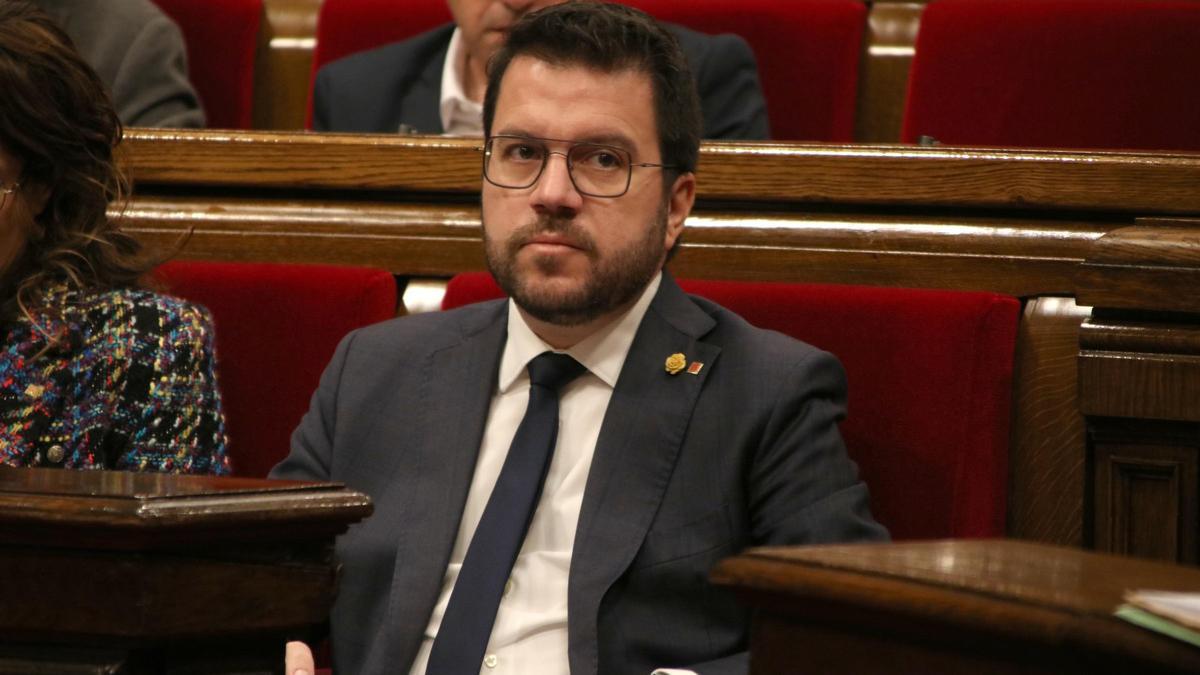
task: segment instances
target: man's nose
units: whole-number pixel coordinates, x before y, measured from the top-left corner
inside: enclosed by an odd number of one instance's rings
[[[532,205],[537,209],[552,213],[575,212],[582,206],[582,197],[571,180],[567,159],[563,153],[551,152],[547,158],[546,163],[531,195]]]

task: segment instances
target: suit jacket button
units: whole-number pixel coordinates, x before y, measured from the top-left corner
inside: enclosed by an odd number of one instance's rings
[[[46,457],[49,462],[56,464],[62,462],[65,458],[65,449],[60,445],[53,445],[48,449]]]

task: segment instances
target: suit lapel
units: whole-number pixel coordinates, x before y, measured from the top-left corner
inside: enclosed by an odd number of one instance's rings
[[[494,308],[472,316],[461,342],[433,353],[426,362],[421,379],[421,418],[412,440],[412,461],[396,487],[407,492],[399,498],[406,520],[397,527],[398,543],[385,637],[373,643],[385,647],[373,650],[366,672],[405,672],[417,654],[429,616],[438,598],[472,478],[506,337],[505,302],[496,302]],[[480,377],[488,381],[480,387]]]
[[[597,629],[599,605],[604,593],[628,567],[638,551],[662,499],[698,397],[720,348],[698,341],[715,323],[689,300],[665,273],[663,282],[635,337],[607,410],[596,447],[582,503],[572,557],[568,595],[570,668],[573,675],[595,674],[598,670]],[[664,365],[668,355],[684,353],[689,363],[698,361],[706,365],[697,373],[667,374]]]
[[[445,43],[435,57],[429,59],[403,100],[399,118],[400,124],[412,129],[409,133],[444,134],[441,118],[440,107],[442,74],[453,27],[446,35]]]

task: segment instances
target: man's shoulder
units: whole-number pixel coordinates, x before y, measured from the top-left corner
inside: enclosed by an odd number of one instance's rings
[[[409,354],[429,354],[459,343],[475,334],[504,319],[504,300],[492,300],[449,310],[428,312],[401,317],[358,329],[351,334],[351,350],[373,352],[393,349],[397,346],[404,346]]]
[[[678,40],[686,56],[692,61],[691,65],[695,67],[702,64],[695,63],[699,57],[706,56],[710,54],[726,54],[731,52],[741,54],[752,55],[752,51],[745,39],[732,33],[710,34],[694,30],[678,24],[664,22],[663,26]]]
[[[447,24],[411,38],[347,56],[322,66],[315,79],[313,97],[313,126],[316,130],[364,133],[395,133],[402,123],[424,132],[440,132],[438,101],[442,66],[454,28],[453,24]]]
[[[800,339],[775,330],[756,326],[734,311],[704,297],[689,295],[690,299],[715,321],[714,327],[703,339],[721,347],[724,359],[728,357],[736,359],[747,365],[758,364],[767,371],[804,362],[836,358],[827,352]]]
[[[446,24],[412,37],[348,55],[323,65],[318,72],[318,77],[325,79],[343,76],[353,73],[365,73],[378,78],[394,78],[421,71],[423,63],[447,49],[454,29],[454,24]]]

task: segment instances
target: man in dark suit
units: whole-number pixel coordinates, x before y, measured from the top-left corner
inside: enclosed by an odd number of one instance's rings
[[[501,45],[509,26],[526,13],[563,0],[447,0],[455,22],[411,38],[337,60],[321,68],[315,80],[313,100],[313,126],[315,130],[363,133],[418,133],[478,135],[480,131],[480,107],[486,82],[486,64]],[[682,46],[697,83],[703,115],[702,138],[762,140],[769,138],[767,114],[753,53],[742,38],[732,35],[709,36],[677,26],[668,26]]]
[[[336,480],[372,496],[376,513],[338,540],[343,576],[332,618],[334,664],[344,673],[491,673],[554,674],[745,673],[748,617],[730,596],[706,583],[711,566],[745,547],[886,538],[869,513],[866,492],[836,430],[845,404],[844,374],[833,356],[776,333],[759,330],[714,303],[685,295],[663,269],[693,205],[700,119],[693,83],[674,38],[643,14],[616,4],[565,3],[534,13],[515,26],[492,71],[484,106],[486,140],[482,212],[486,254],[492,274],[512,299],[401,319],[354,332],[339,347],[275,477]],[[503,556],[490,547],[513,527],[505,518],[534,418],[549,392],[557,429],[532,481],[534,510],[518,516],[514,546]],[[548,359],[577,369],[551,386],[541,374]],[[302,644],[291,644],[287,673],[313,667]]]

